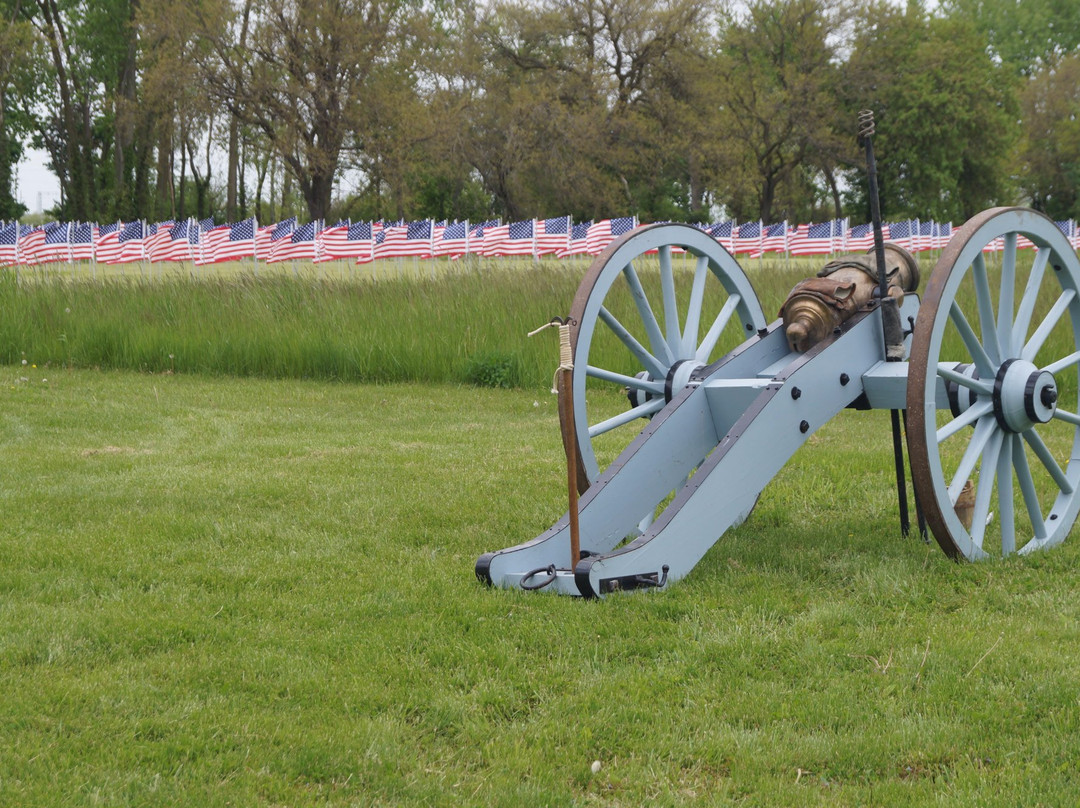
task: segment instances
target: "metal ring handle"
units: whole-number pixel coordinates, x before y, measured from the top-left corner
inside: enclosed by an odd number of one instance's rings
[[[556,565],[552,564],[545,567],[539,567],[525,574],[519,582],[522,589],[532,591],[541,589],[552,583],[557,577]],[[533,584],[527,583],[528,580],[544,572],[548,577]]]

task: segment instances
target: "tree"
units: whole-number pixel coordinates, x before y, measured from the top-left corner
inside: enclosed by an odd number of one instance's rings
[[[984,43],[988,43],[991,54],[1020,74],[1031,75],[1042,69],[1053,66],[1059,59],[1072,52],[1080,45],[1080,4],[1073,0],[941,0],[941,11],[948,18],[965,21],[978,31]]]
[[[1080,217],[1080,54],[1074,54],[1060,60],[1054,67],[1043,67],[1024,86],[1020,96],[1024,133],[1019,150],[1021,187],[1029,197],[1033,206],[1057,219]]]
[[[513,218],[536,210],[569,209],[578,219],[635,212],[645,216],[661,211],[687,210],[685,159],[680,126],[672,128],[662,77],[686,53],[701,49],[707,9],[705,0],[632,0],[628,2],[551,0],[544,3],[505,3],[494,6],[477,29],[482,50],[463,89],[469,126],[463,148],[502,209]]]
[[[1012,73],[987,55],[985,40],[968,21],[930,17],[915,4],[902,11],[884,2],[870,6],[863,16],[871,23],[858,29],[841,94],[852,121],[858,109],[873,109],[877,120],[876,150],[883,215],[894,217],[907,216],[961,221],[994,204],[1012,201],[1014,194],[1009,185],[1009,157],[1019,131]],[[869,216],[863,183],[852,183],[852,215]]]
[[[137,20],[141,45],[138,64],[140,77],[141,109],[149,123],[145,136],[153,142],[156,152],[154,201],[152,207],[143,214],[164,218],[195,216],[202,219],[213,214],[209,192],[210,166],[200,173],[194,157],[199,145],[210,142],[213,107],[196,70],[199,58],[205,58],[209,50],[208,41],[189,35],[198,20],[192,5],[167,0],[142,0]],[[188,193],[190,172],[194,193],[194,200]]]
[[[392,59],[394,43],[404,21],[397,0],[272,0],[252,6],[248,46],[240,46],[239,31],[243,24],[228,2],[209,0],[196,4],[199,34],[213,45],[213,59],[203,59],[202,66],[211,98],[226,107],[238,120],[260,131],[297,181],[312,218],[324,218],[329,212],[335,178],[347,139],[366,124],[364,112],[372,76]]]
[[[718,136],[723,141],[716,155],[712,181],[737,217],[774,221],[777,216],[792,218],[800,214],[789,192],[785,206],[778,210],[777,202],[786,187],[807,191],[806,170],[809,165],[829,165],[826,159],[837,147],[833,126],[837,72],[830,40],[837,26],[834,7],[826,0],[759,0],[750,4],[744,18],[733,21],[722,33],[715,71],[721,115]]]
[[[16,219],[26,211],[25,206],[17,202],[14,193],[14,168],[22,155],[22,141],[30,127],[29,102],[33,97],[34,67],[38,59],[35,49],[38,44],[31,26],[24,16],[21,1],[0,3],[3,26],[0,30],[0,220]]]

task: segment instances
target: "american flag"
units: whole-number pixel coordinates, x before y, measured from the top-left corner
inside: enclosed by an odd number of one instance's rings
[[[32,253],[29,249],[22,259],[25,264],[36,264],[52,262],[70,262],[69,236],[70,232],[70,223],[52,222],[47,224],[42,228],[40,237],[35,236]]]
[[[320,235],[316,261],[321,262],[357,257],[355,246],[348,241],[350,221],[340,219],[335,225],[324,229]]]
[[[374,236],[378,229],[373,222],[359,222],[350,224],[348,235],[349,241],[353,244],[358,263],[367,263],[373,261]]]
[[[532,220],[526,220],[499,226],[485,231],[484,237],[483,256],[533,255],[533,239],[534,229]]]
[[[18,238],[18,224],[13,222],[0,227],[0,266],[12,264],[16,263],[16,246]]]
[[[1070,219],[1071,220],[1059,221],[1055,221],[1055,225],[1062,234],[1069,240],[1070,244],[1076,247],[1076,223]]]
[[[197,244],[199,232],[196,223],[189,218],[176,223],[169,229],[167,242],[162,246],[156,249],[152,260],[159,261],[176,261],[183,262],[193,259],[193,245]]]
[[[265,262],[270,258],[274,242],[286,236],[291,236],[292,231],[295,227],[296,221],[294,216],[280,222],[260,227],[256,233],[256,240],[255,255],[256,259]]]
[[[613,219],[607,219],[596,222],[589,228],[587,239],[588,254],[597,255],[607,248],[616,238],[620,237],[633,230],[636,225],[636,219],[632,216]]]
[[[171,241],[171,231],[175,224],[172,220],[149,225],[145,245],[145,252],[149,261],[154,262],[165,260],[163,256]]]
[[[145,260],[145,241],[146,229],[145,222],[140,220],[129,222],[124,224],[119,233],[118,237],[119,253],[105,262],[113,264],[139,262]]]
[[[489,220],[472,225],[469,231],[467,239],[467,247],[466,252],[473,254],[482,254],[487,231],[501,225],[501,219]]]
[[[935,223],[934,241],[933,242],[934,248],[944,248],[951,239],[952,233],[952,226],[949,221],[944,223]]]
[[[834,252],[834,237],[837,232],[836,220],[821,223],[809,224],[804,231],[801,227],[791,240],[790,251],[792,255],[822,255]]]
[[[788,226],[786,221],[780,223],[768,225],[765,229],[762,238],[760,250],[751,253],[750,257],[760,257],[765,252],[787,252],[789,246],[788,241]]]
[[[72,260],[92,260],[94,256],[94,245],[97,226],[88,222],[77,222],[72,225],[70,239]]]
[[[227,235],[215,247],[213,262],[237,260],[254,256],[254,239],[257,226],[255,218],[251,217],[240,222],[227,226]]]
[[[195,263],[200,266],[215,263],[217,250],[221,244],[228,240],[230,229],[229,224],[223,224],[201,232]],[[199,229],[202,230],[202,222]]]
[[[723,222],[717,222],[707,225],[704,229],[710,236],[716,240],[730,252],[733,252],[735,248],[734,237],[736,230],[734,222],[730,220]]]
[[[288,249],[291,237],[296,228],[297,221],[295,217],[290,217],[273,226],[270,235],[270,240],[264,260],[268,263],[272,263],[284,260],[280,255]]]
[[[17,259],[19,263],[28,264],[33,264],[37,262],[37,254],[39,249],[44,244],[45,230],[43,226],[34,226],[20,225],[17,247]]]
[[[442,256],[457,257],[466,253],[468,244],[469,227],[467,222],[456,222],[446,226],[444,230],[434,242],[433,249],[433,255]]]
[[[737,254],[744,253],[751,253],[759,250],[762,236],[762,225],[760,221],[757,222],[748,222],[738,225],[734,243],[734,248],[733,252]]]
[[[417,257],[430,257],[432,253],[431,240],[431,220],[426,220],[418,222],[389,226],[377,235],[373,251],[375,259],[412,256]]]
[[[535,255],[539,256],[553,254],[557,254],[568,246],[571,227],[571,216],[563,216],[558,218],[540,220],[536,222],[535,239]]]
[[[567,256],[589,254],[588,241],[588,235],[593,225],[591,222],[573,224],[571,231],[568,246],[557,254],[559,258]]]
[[[918,240],[915,246],[918,251],[924,251],[932,249],[934,245],[934,235],[935,223],[932,221],[919,221],[919,227]]]
[[[96,257],[98,262],[107,263],[113,263],[120,255],[122,247],[119,241],[120,230],[123,224],[117,222],[100,226],[98,242],[96,248]]]
[[[442,234],[448,225],[448,221],[444,219],[436,222],[433,222],[432,227],[431,241],[432,247],[432,253],[434,256],[434,246],[441,238]]]
[[[874,235],[873,226],[870,222],[853,226],[849,229],[846,242],[846,249],[854,252],[870,250],[874,245]]]
[[[888,224],[888,234],[886,240],[910,251],[913,246],[913,233],[917,232],[917,223],[911,220]]]
[[[278,262],[289,260],[314,260],[316,253],[316,239],[322,228],[322,220],[314,220],[314,221],[298,226],[287,240],[283,239],[281,247],[275,252],[273,260]]]

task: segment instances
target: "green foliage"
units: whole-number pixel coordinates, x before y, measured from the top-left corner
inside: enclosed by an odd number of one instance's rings
[[[873,7],[873,24],[858,30],[845,93],[852,120],[857,109],[874,109],[877,126],[875,141],[883,216],[897,218],[907,216],[959,222],[994,204],[1014,200],[1007,183],[1017,115],[1014,81],[1010,71],[992,61],[976,28],[962,20],[929,17],[917,6],[908,6],[904,11],[884,3]],[[870,217],[864,182],[852,182],[850,215],[866,220]]]
[[[830,132],[837,70],[830,42],[837,25],[825,0],[784,0],[780,3],[763,1],[750,4],[744,18],[729,23],[722,35],[716,64],[718,84],[724,107],[720,134],[736,145],[729,147],[721,197],[731,200],[731,213],[741,220],[771,221],[786,217],[795,219],[800,211],[778,205],[784,193],[803,178],[802,168],[817,161],[818,153],[827,151],[833,136]]]
[[[1023,169],[1020,173],[1020,185],[1031,199],[1034,206],[1056,219],[1080,217],[1080,88],[1080,53],[1062,59],[1053,69],[1042,68],[1024,84],[1021,94],[1021,107],[1026,123],[1026,135],[1019,150],[1019,156]]]
[[[464,370],[464,380],[468,383],[479,387],[500,388],[512,388],[520,386],[522,378],[521,362],[515,354],[495,351],[488,351],[469,358]]]
[[[942,0],[940,5],[947,16],[961,18],[972,23],[978,30],[984,43],[988,43],[990,52],[1018,74],[1031,75],[1042,69],[1052,68],[1062,56],[1075,51],[1080,44],[1080,5],[1071,0],[951,0]]]
[[[610,7],[556,0],[491,4],[401,4],[396,0],[316,0],[301,7],[284,0],[237,3],[224,0],[114,0],[92,3],[0,1],[7,26],[0,34],[0,217],[15,213],[7,170],[28,141],[46,150],[64,189],[60,216],[73,219],[158,218],[259,213],[265,222],[302,208],[308,217],[514,219],[570,214],[580,221],[618,215],[703,222],[719,210],[740,220],[811,221],[837,215],[868,219],[861,157],[854,136],[857,110],[871,106],[878,114],[879,177],[886,215],[961,220],[984,207],[1023,200],[1061,216],[1076,208],[1078,174],[1068,153],[1071,111],[1048,96],[1041,108],[1017,107],[1018,78],[1030,79],[1025,96],[1056,81],[1066,96],[1065,67],[1080,46],[1080,5],[1071,0],[945,0],[939,5],[852,0],[790,0],[724,5],[715,0],[630,0]],[[213,154],[225,155],[229,167],[217,173]]]

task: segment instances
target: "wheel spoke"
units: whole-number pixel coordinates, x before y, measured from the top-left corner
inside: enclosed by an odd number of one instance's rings
[[[1080,415],[1059,409],[1054,412],[1053,417],[1059,420],[1073,425],[1080,426]]]
[[[992,410],[992,402],[984,401],[975,405],[936,431],[936,440],[938,444],[943,442],[963,428],[977,421]]]
[[[984,395],[991,395],[993,391],[993,387],[990,382],[970,377],[956,372],[950,368],[939,365],[937,369],[938,375],[961,386],[969,389]]]
[[[968,322],[966,316],[954,300],[950,308],[950,317],[977,367],[981,376],[985,378],[993,378],[996,374],[995,364],[991,360]]]
[[[1015,518],[1013,498],[1013,480],[1012,476],[1013,454],[1013,435],[1005,435],[1002,444],[997,466],[998,502],[1002,555],[1009,555],[1015,552]],[[1006,250],[1010,243],[1006,238]],[[1015,236],[1013,240],[1015,248]]]
[[[662,333],[658,322],[632,262],[630,262],[623,268],[623,274],[629,286],[641,320],[648,335],[653,353],[664,357],[669,367],[675,360]]]
[[[727,300],[697,350],[694,358],[700,362],[707,362],[723,331],[741,301],[741,296],[733,293]]]
[[[612,331],[634,355],[649,373],[656,378],[665,378],[667,374],[667,368],[657,358],[647,351],[605,307],[601,306],[598,316]]]
[[[661,381],[657,381],[630,376],[594,366],[588,365],[586,371],[588,377],[595,378],[632,388],[663,395],[665,390],[665,384]]]
[[[989,514],[989,509],[994,486],[998,459],[1004,437],[1002,431],[995,431],[987,447],[981,464],[973,511],[971,531],[971,537],[977,546],[982,547]]]
[[[1017,477],[1034,533],[1034,537],[1039,540],[1044,540],[1047,535],[1039,501],[1025,452],[1019,436],[1013,436],[1013,465],[1016,471]]]
[[[681,357],[688,358],[694,356],[699,329],[704,297],[705,285],[709,270],[708,260],[707,256],[700,256],[697,260],[692,288],[688,305],[683,334],[683,342]]]
[[[1069,367],[1080,363],[1080,350],[1069,355],[1048,365],[1042,369],[1054,374]]]
[[[955,472],[948,490],[951,504],[955,505],[961,491],[976,465],[990,437],[994,434],[996,427],[996,421],[992,418],[985,418],[977,424],[974,434],[965,451],[960,463]]]
[[[675,359],[682,358],[678,355],[681,347],[681,337],[674,280],[674,274],[670,244],[659,247],[659,264],[665,323],[666,342]]]
[[[665,406],[665,401],[662,397],[647,402],[589,427],[588,432],[590,439],[638,419],[655,413]]]
[[[997,321],[997,340],[1001,360],[1010,355],[1012,328],[1013,324],[1016,275],[1017,234],[1014,231],[1005,235],[1000,282]]]
[[[1068,495],[1073,493],[1073,487],[1041,438],[1032,428],[1022,433],[1025,440],[1035,453],[1044,467],[1057,485],[1060,491]]]
[[[1041,287],[1044,274],[1051,252],[1050,248],[1041,248],[1037,251],[1017,313],[1011,336],[1010,355],[1015,355],[1019,353],[1024,343]]]
[[[1038,352],[1076,295],[1075,290],[1066,289],[1061,294],[1051,310],[1043,320],[1023,349],[1020,357],[1028,361],[1033,361]]]
[[[980,328],[982,336],[982,344],[987,354],[995,365],[1001,364],[1002,358],[995,327],[995,320],[993,310],[993,304],[984,257],[981,253],[975,259],[972,265],[978,311],[980,320]]]

